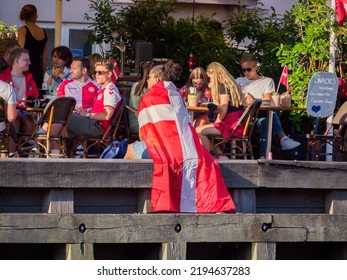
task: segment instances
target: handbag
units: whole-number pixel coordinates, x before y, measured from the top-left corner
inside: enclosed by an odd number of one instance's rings
[[[101,155],[100,158],[104,159],[123,158],[124,158],[125,155],[127,151],[128,141],[128,139],[123,139],[121,142],[117,140],[108,145]]]

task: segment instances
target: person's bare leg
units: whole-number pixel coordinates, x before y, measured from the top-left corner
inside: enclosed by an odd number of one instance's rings
[[[133,143],[132,143],[128,145],[126,155],[125,153],[124,159],[136,159],[133,147]]]
[[[207,125],[200,126],[196,128],[197,133],[203,146],[209,151],[211,151],[211,142],[209,138],[208,139],[208,135],[213,134],[217,134],[221,133],[212,125],[214,124],[205,124]],[[215,147],[215,151],[217,155],[222,153],[221,149],[219,147]],[[224,156],[218,156],[218,159],[228,159],[228,157]]]

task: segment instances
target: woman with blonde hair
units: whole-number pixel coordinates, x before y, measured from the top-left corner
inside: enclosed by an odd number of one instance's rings
[[[214,134],[220,134],[227,139],[231,137],[230,133],[243,113],[243,97],[242,92],[232,75],[228,72],[224,66],[217,62],[212,62],[207,68],[206,72],[210,80],[209,86],[211,89],[213,102],[218,108],[218,113],[215,122],[198,126],[196,129],[202,143],[206,149],[210,150],[210,141],[207,135]],[[241,124],[233,134],[237,136],[241,136],[243,129]]]

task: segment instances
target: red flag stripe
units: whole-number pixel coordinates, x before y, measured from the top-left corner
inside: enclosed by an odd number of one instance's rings
[[[288,65],[284,66],[280,79],[280,84],[283,84],[288,90],[288,66],[286,66]]]
[[[345,4],[347,4],[347,0],[335,0],[335,5],[337,21],[340,26],[343,26],[343,23],[346,16],[347,15],[346,8]]]

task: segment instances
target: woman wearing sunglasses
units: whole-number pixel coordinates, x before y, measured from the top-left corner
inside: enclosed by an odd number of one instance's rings
[[[235,80],[240,86],[242,88],[242,92],[244,93],[247,104],[251,103],[255,98],[262,99],[263,93],[271,93],[275,91],[275,85],[273,79],[271,78],[259,75],[257,71],[259,66],[256,56],[253,54],[245,54],[241,57],[240,62],[241,67],[244,77],[240,77]],[[279,137],[282,150],[290,150],[298,147],[300,143],[289,138],[284,132],[279,119],[278,114],[274,111],[273,120],[273,135],[277,135]],[[267,111],[260,111],[258,117],[258,121],[257,126],[261,128],[260,147],[260,158],[265,158],[266,146],[267,127],[266,122],[267,124]]]

